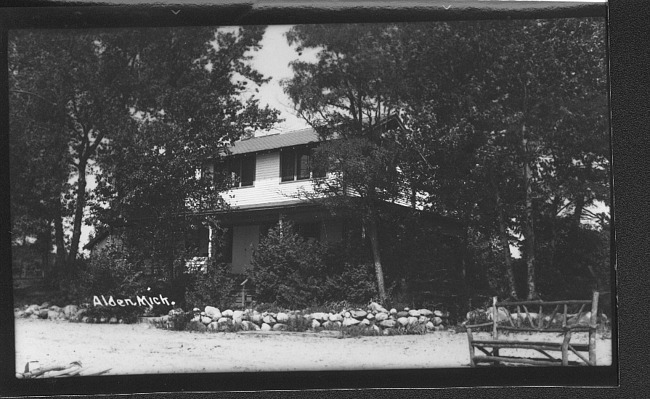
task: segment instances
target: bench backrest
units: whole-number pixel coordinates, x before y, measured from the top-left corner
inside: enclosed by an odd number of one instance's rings
[[[568,330],[577,331],[588,331],[595,330],[597,323],[598,302],[599,292],[594,292],[591,300],[540,301],[498,302],[494,296],[492,307],[488,308],[488,316],[491,320],[493,337],[497,338],[499,330],[539,332],[564,332]]]

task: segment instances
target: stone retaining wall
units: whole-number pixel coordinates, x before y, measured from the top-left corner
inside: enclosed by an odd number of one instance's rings
[[[390,334],[392,330],[406,330],[421,333],[445,329],[448,324],[448,313],[439,310],[419,309],[387,309],[376,303],[371,303],[364,309],[357,308],[334,312],[310,312],[296,311],[274,312],[260,312],[254,309],[238,310],[227,309],[222,311],[215,307],[207,306],[202,311],[196,307],[193,311],[193,316],[188,326],[190,330],[205,331],[252,331],[256,330],[263,331],[311,330],[313,331],[346,329],[355,326],[359,329],[366,329],[377,334]],[[89,310],[75,305],[68,305],[62,308],[45,303],[39,306],[35,304],[14,311],[16,318],[25,317],[38,319],[65,320],[92,323],[123,323],[124,321],[115,317],[91,318],[84,314]],[[180,309],[173,309],[167,316],[140,318],[140,322],[147,322],[163,328],[173,328],[174,319],[187,313]]]

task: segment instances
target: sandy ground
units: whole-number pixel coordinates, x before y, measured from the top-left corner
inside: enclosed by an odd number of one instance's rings
[[[418,335],[363,337],[340,339],[331,334],[299,333],[210,333],[180,332],[157,329],[145,324],[123,325],[71,323],[64,321],[17,319],[15,331],[16,345],[16,371],[22,371],[27,361],[39,361],[41,365],[46,365],[81,361],[86,372],[98,371],[110,368],[112,375],[169,373],[234,372],[373,369],[427,368],[469,367],[469,352],[466,334],[447,331]],[[612,340],[599,337],[597,344],[597,361],[599,365],[611,365]],[[539,340],[539,336],[526,335],[522,339]]]

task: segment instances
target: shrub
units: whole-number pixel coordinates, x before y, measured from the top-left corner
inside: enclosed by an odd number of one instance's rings
[[[256,299],[289,308],[300,308],[311,307],[325,304],[329,301],[343,301],[360,304],[365,304],[377,294],[374,266],[370,263],[363,261],[364,257],[346,243],[327,244],[306,240],[295,232],[291,223],[284,223],[282,227],[277,226],[269,232],[268,236],[262,239],[253,258],[252,267],[247,273],[256,285]]]
[[[300,235],[295,232],[291,223],[285,223],[270,230],[269,234],[260,242],[253,257],[252,268],[248,270],[247,275],[254,281],[256,289],[256,298],[263,302],[272,302],[280,306],[292,308],[302,308],[318,302],[323,299],[325,267],[321,256],[323,249],[321,244],[303,239]]]
[[[136,323],[141,313],[141,309],[130,307],[121,308],[123,307],[105,307],[95,306],[87,309],[83,314],[84,317],[88,317],[92,319],[99,320],[102,318],[109,320],[113,317],[128,324]]]
[[[205,271],[200,270],[189,274],[185,294],[185,301],[188,308],[198,307],[201,308],[207,305],[217,307],[222,309],[231,307],[233,300],[231,294],[235,286],[235,278],[230,272],[230,267],[228,264],[212,261],[207,266]]]

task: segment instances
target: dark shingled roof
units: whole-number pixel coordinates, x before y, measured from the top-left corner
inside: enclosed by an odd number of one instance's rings
[[[316,131],[310,128],[279,134],[276,134],[256,137],[236,142],[229,148],[233,155],[257,152],[270,150],[306,144],[319,141],[319,137]]]

